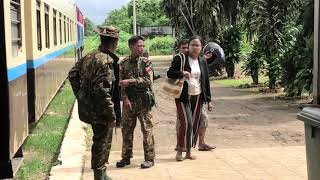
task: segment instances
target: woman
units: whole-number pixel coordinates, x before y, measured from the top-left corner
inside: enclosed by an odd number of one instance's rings
[[[186,154],[185,159],[193,160],[197,158],[191,154],[191,148],[196,146],[199,130],[199,125],[202,107],[203,103],[208,103],[208,110],[211,111],[212,109],[210,88],[208,70],[207,65],[205,60],[199,56],[201,52],[202,46],[202,40],[200,36],[192,36],[189,41],[189,51],[186,55],[184,66],[184,71],[180,71],[181,67],[181,60],[180,56],[175,56],[169,69],[167,73],[168,78],[175,79],[179,79],[185,77],[186,79],[183,86],[182,93],[179,99],[175,99],[178,115],[179,123],[177,139],[177,148],[176,161],[183,161],[182,152],[186,148]]]

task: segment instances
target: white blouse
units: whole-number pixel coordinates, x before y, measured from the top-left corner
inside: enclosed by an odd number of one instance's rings
[[[199,64],[199,60],[197,59],[195,59],[195,60],[190,57],[189,58],[189,62],[191,69],[190,79],[188,81],[187,79],[189,89],[188,90],[189,95],[197,95],[201,94],[202,90],[201,89],[201,72]]]

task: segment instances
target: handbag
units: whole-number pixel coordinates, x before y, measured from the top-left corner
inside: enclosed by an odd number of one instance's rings
[[[164,82],[163,89],[166,95],[173,98],[180,98],[182,92],[183,86],[185,79],[184,77],[179,79],[174,79],[166,78],[166,80]],[[185,59],[185,55],[183,54],[179,54],[181,61],[181,66],[180,71],[184,71]]]

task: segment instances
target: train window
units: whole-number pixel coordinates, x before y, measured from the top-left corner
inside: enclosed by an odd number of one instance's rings
[[[37,12],[36,10],[37,15],[36,13],[37,19],[37,38],[38,50],[42,50],[42,43],[41,28],[41,2],[39,1],[37,1]]]
[[[20,0],[12,0],[10,1],[11,19],[11,23],[12,49],[12,53],[13,57],[19,56],[18,55],[22,45],[21,30],[21,11]]]
[[[50,38],[49,23],[49,6],[45,4],[45,36],[46,44],[46,48],[50,48]]]
[[[72,41],[72,20],[70,20],[70,25],[69,23],[70,29],[70,41]]]
[[[70,19],[70,25],[69,23],[70,31],[70,41],[72,41],[72,21]]]
[[[64,43],[66,43],[66,16],[64,16]]]
[[[55,47],[57,44],[57,20],[56,15],[57,17],[57,11],[55,10],[53,10],[53,29],[54,43]]]
[[[62,45],[62,15],[63,14],[59,13],[59,24],[60,38],[60,45]]]
[[[70,30],[69,32],[70,28],[69,23],[69,18],[67,18],[67,42],[70,42]]]
[[[71,42],[71,20],[69,18],[69,42]]]
[[[72,20],[71,25],[71,41],[74,41],[74,22]]]

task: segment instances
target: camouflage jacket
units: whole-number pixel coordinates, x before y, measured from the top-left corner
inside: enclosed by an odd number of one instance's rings
[[[133,105],[133,109],[138,110],[142,110],[146,108],[151,108],[152,106],[150,101],[154,101],[154,97],[148,97],[152,95],[153,96],[152,89],[153,75],[153,71],[151,61],[147,58],[143,57],[139,57],[134,59],[130,56],[123,59],[120,63],[120,80],[124,80],[126,79],[130,80],[130,87],[122,88],[121,91],[122,99],[128,98]]]
[[[116,56],[109,52],[103,52],[100,50],[96,50],[82,58],[69,72],[69,79],[74,93],[78,101],[79,119],[87,123],[95,123],[106,124],[115,120],[114,104],[112,101],[112,97],[114,90],[115,80],[114,71],[114,67],[113,63]]]

